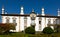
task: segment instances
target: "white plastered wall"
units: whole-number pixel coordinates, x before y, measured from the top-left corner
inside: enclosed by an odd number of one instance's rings
[[[35,31],[39,31],[39,17],[36,17],[35,22],[36,23],[35,27]]]
[[[24,17],[22,17],[24,16],[20,17],[20,31],[23,31],[24,29]]]
[[[48,19],[50,18],[46,18],[46,28],[48,25]]]
[[[19,32],[20,30],[19,18],[20,17],[16,16],[16,24],[17,22],[16,28],[16,32]]]
[[[2,16],[2,23],[6,23],[6,17],[8,16]]]
[[[29,17],[27,17],[27,27],[31,26],[31,18]]]
[[[40,17],[42,18],[41,25],[42,26],[41,30],[42,32],[45,27],[45,18],[44,17]]]

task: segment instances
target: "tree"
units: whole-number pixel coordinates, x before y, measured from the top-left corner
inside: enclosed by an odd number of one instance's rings
[[[48,34],[52,34],[54,32],[52,28],[48,27],[46,27],[43,29],[43,33]]]
[[[8,33],[11,29],[14,30],[15,29],[15,25],[10,23],[3,23],[5,24],[0,23],[0,34]]]

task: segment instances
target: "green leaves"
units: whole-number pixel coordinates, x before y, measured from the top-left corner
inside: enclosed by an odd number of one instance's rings
[[[48,34],[52,34],[54,32],[52,28],[48,27],[46,27],[43,29],[43,33]]]
[[[35,28],[31,27],[29,27],[25,29],[25,33],[30,34],[35,34]]]

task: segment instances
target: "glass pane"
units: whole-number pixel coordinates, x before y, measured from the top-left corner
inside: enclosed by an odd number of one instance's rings
[[[13,23],[16,23],[16,20],[13,20]]]
[[[6,19],[6,23],[9,23],[9,19]]]

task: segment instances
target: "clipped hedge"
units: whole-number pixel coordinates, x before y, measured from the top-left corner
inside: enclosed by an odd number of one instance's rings
[[[30,34],[35,34],[35,28],[31,27],[29,27],[25,29],[25,33]]]
[[[53,29],[49,27],[45,27],[43,30],[43,33],[47,34],[51,34],[55,31]]]

